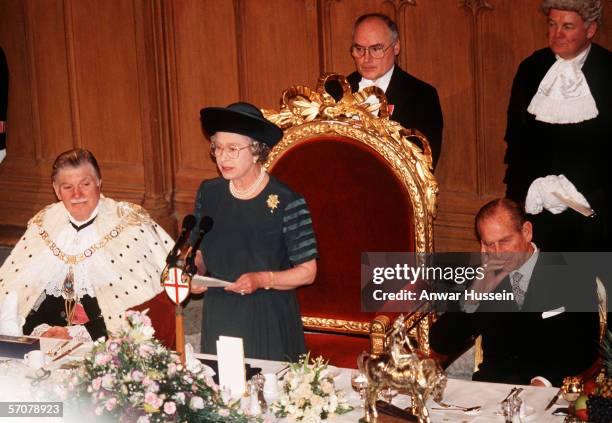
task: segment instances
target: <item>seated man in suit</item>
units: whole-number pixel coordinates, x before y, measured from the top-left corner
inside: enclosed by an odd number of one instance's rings
[[[23,333],[32,335],[63,338],[97,339],[120,328],[125,311],[152,299],[162,291],[159,280],[168,252],[174,243],[162,228],[158,226],[140,206],[125,202],[118,202],[100,195],[101,173],[95,157],[88,150],[76,149],[62,153],[54,162],[51,175],[54,191],[59,201],[44,208],[30,220],[26,231],[0,269],[0,305],[12,291],[17,293],[18,319],[24,320]]]
[[[598,314],[587,310],[596,311],[595,283],[565,264],[561,256],[552,257],[539,251],[536,245],[532,243],[532,226],[517,203],[507,199],[497,199],[486,204],[477,214],[475,224],[486,271],[483,279],[475,279],[470,289],[483,293],[513,293],[510,300],[472,302],[467,300],[462,304],[464,311],[446,313],[433,325],[430,339],[433,350],[444,355],[455,355],[471,340],[481,334],[484,357],[478,371],[473,374],[473,380],[507,383],[560,386],[564,376],[575,375],[585,370],[595,362],[598,350]]]
[[[399,31],[395,22],[385,15],[376,13],[363,15],[357,19],[353,27],[353,42],[350,51],[357,70],[351,74],[347,78],[353,92],[375,85],[384,91],[387,99],[391,119],[400,123],[403,127],[416,129],[423,133],[429,141],[432,151],[434,169],[440,155],[442,142],[443,118],[439,99],[436,89],[432,86],[407,73],[394,63],[400,51]],[[375,98],[371,97],[368,101]]]

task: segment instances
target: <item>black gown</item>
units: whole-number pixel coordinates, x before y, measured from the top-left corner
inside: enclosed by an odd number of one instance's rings
[[[260,194],[249,200],[235,199],[229,191],[229,182],[221,178],[205,181],[200,186],[195,205],[195,215],[198,220],[207,215],[212,217],[214,223],[212,229],[203,239],[201,249],[209,276],[233,282],[244,273],[262,271],[281,271],[316,258],[318,254],[310,214],[304,199],[271,175],[270,181]],[[225,291],[221,288],[211,288],[205,293],[202,327],[202,352],[216,354],[216,342],[221,335],[243,338],[246,357],[276,360],[295,360],[306,351],[298,301],[295,290],[260,289],[247,296]]]

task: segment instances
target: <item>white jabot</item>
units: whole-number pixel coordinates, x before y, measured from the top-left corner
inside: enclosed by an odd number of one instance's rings
[[[18,296],[16,290],[11,290],[0,307],[0,335],[21,336],[23,335],[22,327],[26,320],[18,314]]]
[[[557,60],[546,73],[528,107],[527,111],[535,116],[536,120],[548,123],[560,124],[577,123],[597,117],[599,113],[594,99],[582,70],[584,64],[590,51],[590,44],[584,51],[574,58],[569,60],[556,56]]]
[[[358,87],[359,91],[371,86],[376,86],[382,90],[386,93],[386,91],[389,85],[394,68],[393,65],[386,73],[379,78],[375,80],[370,80],[362,77]],[[379,104],[378,98],[372,95],[366,99],[366,103],[373,104]]]

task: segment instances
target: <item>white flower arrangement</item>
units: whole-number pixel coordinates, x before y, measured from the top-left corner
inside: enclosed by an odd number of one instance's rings
[[[283,379],[280,398],[272,404],[271,409],[277,417],[286,417],[293,420],[313,423],[332,418],[339,414],[350,412],[354,408],[347,403],[343,391],[335,389],[334,381],[329,372],[327,362],[321,357],[311,360],[309,354],[301,356],[299,362],[291,364],[289,370]]]

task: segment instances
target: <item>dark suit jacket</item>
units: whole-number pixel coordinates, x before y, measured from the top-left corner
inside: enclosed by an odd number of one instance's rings
[[[442,141],[443,119],[439,98],[435,88],[402,70],[399,66],[395,65],[386,94],[389,105],[393,105],[393,112],[390,119],[399,122],[404,128],[416,129],[423,133],[428,140],[432,149],[433,163],[434,169],[440,156]],[[347,77],[353,92],[357,92],[361,76],[358,72],[354,72]]]
[[[534,376],[544,376],[555,386],[560,386],[564,376],[576,375],[590,367],[595,362],[598,352],[598,338],[599,322],[597,313],[573,312],[579,309],[596,309],[596,293],[594,283],[578,276],[574,270],[540,254],[532,275],[523,306],[523,311],[519,312],[515,301],[501,302],[483,302],[475,313],[447,313],[441,316],[432,328],[430,336],[431,345],[435,352],[447,355],[455,355],[471,340],[482,334],[484,360],[472,379],[477,380],[503,383],[528,384]],[[551,311],[565,306],[566,312],[544,319],[541,311]],[[497,288],[496,292],[513,292],[507,277]]]
[[[552,215],[546,211],[539,214],[533,222],[535,228],[536,242],[542,249],[552,251],[611,251],[610,233],[612,202],[612,188],[609,161],[611,155],[612,123],[612,52],[593,43],[582,69],[600,114],[596,118],[575,124],[552,124],[536,121],[534,116],[527,112],[527,108],[536,92],[542,79],[556,60],[552,51],[548,48],[537,51],[520,64],[513,82],[507,117],[506,141],[507,145],[505,160],[507,167],[504,181],[507,185],[506,196],[518,202],[524,202],[529,187],[534,179],[549,175],[565,175],[586,198],[598,215],[597,219],[587,219],[570,210],[558,215]]]

